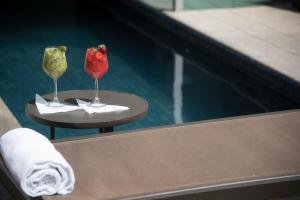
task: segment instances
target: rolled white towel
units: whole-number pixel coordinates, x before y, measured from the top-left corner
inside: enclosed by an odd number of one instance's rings
[[[15,179],[20,185],[23,191],[28,195],[32,197],[35,197],[43,195],[52,195],[57,193],[64,195],[73,191],[75,182],[75,179],[72,167],[67,162],[64,158],[55,148],[46,137],[33,130],[25,128],[18,128],[5,133],[0,139],[0,149],[3,160],[11,173]]]

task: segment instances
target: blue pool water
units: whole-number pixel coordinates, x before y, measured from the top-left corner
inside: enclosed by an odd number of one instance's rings
[[[178,123],[265,112],[265,108],[255,99],[248,97],[246,93],[238,90],[232,85],[223,81],[212,74],[207,73],[205,69],[210,67],[210,62],[194,62],[175,53],[161,44],[149,39],[128,26],[114,20],[110,14],[104,10],[98,11],[87,15],[85,8],[75,5],[68,7],[68,13],[62,14],[64,9],[56,13],[62,13],[50,18],[50,12],[39,11],[38,15],[30,14],[21,12],[16,16],[7,12],[5,20],[1,21],[2,29],[0,35],[0,95],[23,126],[33,128],[46,135],[50,132],[47,127],[31,121],[25,115],[24,108],[27,101],[34,98],[35,93],[44,94],[52,92],[53,88],[52,80],[44,74],[41,67],[44,47],[63,44],[67,46],[68,69],[64,76],[58,81],[59,90],[86,89],[93,89],[93,82],[83,70],[84,57],[86,48],[100,44],[105,43],[108,49],[109,71],[100,82],[100,89],[120,91],[133,93],[146,99],[149,103],[149,113],[145,118],[131,124],[119,126],[115,130],[124,130],[157,126]],[[98,130],[80,130],[58,129],[58,137],[65,137],[94,133]]]

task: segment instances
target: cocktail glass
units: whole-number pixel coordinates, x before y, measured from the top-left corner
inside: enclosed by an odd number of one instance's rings
[[[57,80],[64,74],[67,69],[67,63],[65,53],[67,49],[65,46],[59,46],[55,47],[49,47],[45,48],[43,60],[43,69],[46,74],[53,79],[54,83],[54,87],[53,100],[47,104],[51,107],[56,107],[63,106],[63,103],[60,102],[57,95]]]
[[[107,55],[106,46],[102,44],[97,47],[92,47],[87,49],[86,53],[85,62],[84,66],[85,70],[89,75],[95,82],[95,95],[94,99],[90,102],[89,106],[94,107],[102,107],[106,105],[107,104],[102,103],[99,99],[98,80],[105,75],[109,68],[108,63]]]

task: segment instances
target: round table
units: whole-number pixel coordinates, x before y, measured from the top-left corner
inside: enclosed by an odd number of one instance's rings
[[[89,114],[83,110],[79,110],[61,113],[49,114],[45,114],[41,115],[38,111],[34,100],[29,101],[26,105],[26,115],[32,120],[39,123],[46,125],[50,127],[50,139],[53,140],[55,139],[55,127],[68,128],[78,129],[91,128],[99,128],[99,132],[112,132],[114,126],[128,123],[139,119],[145,116],[148,110],[148,105],[147,101],[142,98],[132,94],[120,92],[110,91],[101,90],[99,93],[101,102],[112,105],[119,105],[126,106],[130,108],[129,110],[114,112]],[[83,100],[89,101],[94,98],[94,90],[71,90],[69,91],[63,91],[58,93],[59,100],[72,105],[77,105],[75,98]],[[47,100],[51,100],[53,96],[53,92],[52,94],[43,95],[43,98]]]

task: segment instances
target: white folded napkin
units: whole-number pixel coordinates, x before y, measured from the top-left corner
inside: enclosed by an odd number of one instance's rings
[[[32,197],[35,197],[43,195],[63,194],[67,194],[73,191],[75,182],[74,174],[72,168],[63,157],[55,148],[46,137],[33,130],[25,128],[18,128],[5,133],[0,139],[0,149],[3,160],[11,173],[15,179],[20,185],[23,191],[28,195]]]
[[[57,107],[50,107],[48,106],[48,102],[43,98],[40,95],[36,94],[35,103],[40,114],[50,114],[62,112],[67,112],[82,109],[79,106],[65,105]]]
[[[91,103],[78,99],[76,99],[77,102],[79,106],[83,109],[88,113],[90,114],[97,113],[102,113],[113,112],[129,110],[130,108],[125,106],[113,105],[108,105],[108,104],[102,107],[92,107],[88,105]]]

